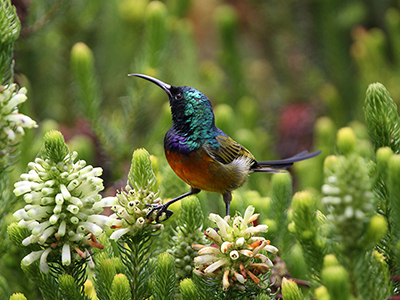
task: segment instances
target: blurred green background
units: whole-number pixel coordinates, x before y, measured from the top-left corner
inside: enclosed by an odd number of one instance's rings
[[[170,84],[194,86],[206,94],[214,105],[217,126],[246,147],[261,161],[287,157],[303,150],[323,147],[324,152],[317,164],[320,170],[314,179],[304,178],[302,187],[311,186],[318,190],[322,182],[322,159],[333,151],[334,129],[330,138],[318,141],[313,140],[314,131],[323,135],[325,130],[350,125],[361,136],[367,132],[358,122],[364,122],[362,107],[367,85],[378,80],[387,87],[395,101],[400,101],[400,1],[380,1],[306,0],[302,1],[210,0],[98,0],[94,1],[68,0],[14,0],[22,25],[21,35],[15,44],[16,73],[18,84],[28,87],[29,98],[21,111],[36,120],[40,126],[38,130],[30,130],[22,143],[20,160],[13,174],[19,175],[40,149],[44,132],[53,127],[61,130],[70,146],[91,164],[100,166],[105,170],[103,178],[110,194],[125,184],[132,151],[142,146],[158,158],[158,168],[171,176],[163,176],[164,197],[174,197],[187,190],[187,186],[178,179],[167,166],[162,147],[164,134],[172,124],[167,97],[161,89],[141,79],[128,77],[128,73],[141,73],[156,77]],[[263,196],[267,195],[270,177],[253,175],[250,179],[249,188],[259,190]],[[208,194],[208,198],[220,196]]]

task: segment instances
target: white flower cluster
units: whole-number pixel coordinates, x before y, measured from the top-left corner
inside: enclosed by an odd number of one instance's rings
[[[361,220],[365,219],[367,213],[374,209],[372,203],[374,197],[373,193],[364,189],[348,188],[347,193],[338,186],[338,177],[332,175],[327,178],[326,183],[322,187],[322,192],[326,195],[322,200],[325,205],[327,205],[329,211],[331,212],[335,211],[335,214],[328,214],[328,219],[334,218],[336,222],[344,222],[348,219],[356,219]]]
[[[95,239],[103,233],[103,229],[110,225],[113,220],[104,215],[99,215],[102,211],[105,203],[110,202],[113,198],[106,198],[102,200],[98,192],[103,190],[102,178],[97,177],[102,174],[102,169],[93,167],[82,160],[75,161],[77,157],[77,152],[67,155],[62,162],[56,163],[48,159],[35,158],[35,162],[28,163],[30,171],[21,175],[21,181],[15,183],[14,195],[22,196],[26,203],[25,207],[15,212],[14,216],[19,222],[19,226],[24,227],[31,231],[31,235],[22,241],[24,246],[38,242],[42,250],[32,252],[23,259],[22,263],[28,265],[40,258],[40,268],[45,274],[50,270],[46,259],[50,255],[57,255],[61,252],[62,265],[71,265],[71,253],[76,259],[90,257],[88,250],[91,247],[103,248]]]
[[[110,237],[112,239],[117,240],[126,234],[135,235],[137,231],[142,229],[156,231],[164,226],[161,224],[156,224],[152,223],[154,216],[148,218],[147,215],[151,209],[151,205],[157,205],[162,203],[162,199],[153,192],[149,192],[143,189],[134,190],[130,185],[127,185],[125,190],[119,191],[114,199],[114,203],[106,203],[108,204],[113,204],[111,208],[115,213],[109,217],[114,220],[112,228],[117,228]],[[158,212],[153,212],[153,215]]]
[[[16,84],[12,84],[4,87],[0,85],[0,121],[2,125],[2,130],[5,135],[10,142],[16,141],[17,136],[24,134],[24,128],[30,128],[37,127],[36,122],[29,117],[18,112],[18,105],[26,101],[27,97],[26,95],[27,91],[24,87],[18,90]]]
[[[208,228],[204,233],[208,238],[212,239],[214,243],[210,246],[195,244],[191,246],[198,251],[199,256],[194,259],[196,267],[194,272],[202,276],[220,276],[222,273],[222,283],[225,290],[235,282],[244,284],[249,276],[256,284],[260,283],[260,279],[253,273],[266,273],[273,265],[270,259],[265,255],[260,253],[261,249],[273,253],[279,251],[276,247],[269,245],[269,241],[261,237],[255,235],[261,232],[266,232],[268,228],[267,225],[263,225],[251,226],[257,219],[260,214],[254,214],[254,206],[248,206],[243,217],[239,216],[232,218],[229,216],[223,218],[215,214],[210,214],[209,219],[217,224],[219,233],[212,228]],[[262,262],[255,262],[256,259]]]

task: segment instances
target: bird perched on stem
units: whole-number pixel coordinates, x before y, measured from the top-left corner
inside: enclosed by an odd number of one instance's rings
[[[275,173],[292,166],[295,162],[304,160],[319,155],[321,151],[310,153],[305,151],[286,159],[271,161],[257,161],[251,152],[231,138],[220,129],[215,126],[215,119],[211,103],[207,96],[195,88],[184,86],[178,87],[172,86],[152,77],[141,74],[131,74],[127,76],[136,76],[147,80],[161,87],[168,94],[172,115],[173,125],[166,134],[164,140],[164,148],[167,161],[176,174],[191,187],[190,191],[163,204],[153,206],[148,215],[157,210],[156,222],[160,221],[160,216],[164,213],[167,220],[173,212],[167,209],[169,205],[185,197],[198,193],[203,190],[222,194],[226,209],[226,214],[229,215],[230,203],[232,199],[232,191],[240,187],[246,182],[248,175],[254,172]]]

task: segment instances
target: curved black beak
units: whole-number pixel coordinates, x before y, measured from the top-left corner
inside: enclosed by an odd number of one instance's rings
[[[171,85],[165,83],[157,79],[146,75],[140,74],[128,74],[128,76],[134,76],[142,78],[147,80],[157,85],[163,89],[170,97],[172,97],[171,90]]]

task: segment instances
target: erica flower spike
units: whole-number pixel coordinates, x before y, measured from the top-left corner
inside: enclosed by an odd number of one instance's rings
[[[92,247],[100,248],[104,247],[97,242],[96,238],[103,233],[103,229],[111,224],[112,220],[105,216],[99,215],[103,209],[102,204],[108,201],[100,202],[101,196],[97,193],[103,189],[102,179],[98,178],[102,173],[102,168],[94,168],[81,160],[75,161],[78,155],[76,152],[70,153],[61,134],[55,130],[46,134],[45,139],[45,158],[36,158],[34,162],[28,164],[29,172],[21,175],[21,181],[15,183],[14,195],[22,196],[26,203],[25,207],[15,212],[14,216],[19,222],[19,226],[27,228],[32,234],[21,242],[26,246],[36,243],[41,246],[41,250],[32,252],[23,259],[22,263],[28,265],[40,258],[40,269],[46,273],[50,270],[47,261],[49,255],[53,256],[61,255],[62,264],[68,266],[74,258],[90,258],[88,250]]]
[[[111,208],[115,212],[109,217],[114,220],[112,228],[116,229],[109,238],[117,240],[124,236],[134,236],[139,232],[144,230],[153,232],[163,228],[162,224],[153,224],[156,215],[156,211],[148,215],[152,205],[161,204],[162,200],[158,195],[157,179],[152,168],[150,154],[144,149],[138,149],[133,152],[131,167],[128,177],[127,185],[124,190],[118,191]]]
[[[222,284],[224,289],[228,289],[231,285],[235,283],[243,285],[250,279],[257,284],[261,282],[257,275],[266,273],[273,265],[270,259],[265,255],[260,253],[261,249],[274,253],[278,252],[276,247],[269,245],[269,241],[262,237],[256,236],[257,233],[263,232],[267,232],[267,225],[261,225],[253,226],[259,215],[254,213],[254,206],[248,206],[243,217],[239,216],[233,217],[228,216],[223,218],[215,214],[210,214],[209,219],[213,221],[218,227],[218,232],[213,228],[209,228],[205,231],[205,235],[213,241],[211,246],[193,244],[192,247],[198,251],[199,256],[194,259],[196,267],[194,272],[201,276],[222,277]]]
[[[13,84],[5,86],[0,86],[0,121],[2,125],[1,127],[0,140],[5,135],[10,142],[15,142],[18,135],[24,135],[24,128],[30,128],[37,127],[36,122],[29,117],[18,112],[18,106],[27,100],[26,92],[27,92],[26,88],[22,88],[17,91],[17,84]]]

